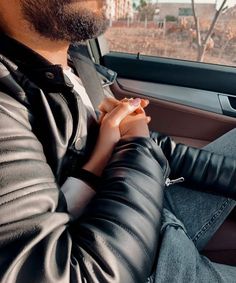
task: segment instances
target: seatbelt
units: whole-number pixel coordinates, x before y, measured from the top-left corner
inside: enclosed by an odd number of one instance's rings
[[[99,78],[93,62],[92,61],[89,57],[88,50],[86,51],[87,46],[74,44],[70,46],[69,53],[70,59],[71,59],[78,74],[84,86],[93,106],[96,112],[98,110],[98,106],[104,98],[105,96],[101,83],[100,78]]]
[[[69,52],[70,53],[72,53],[72,57],[75,56],[80,57],[81,61],[90,65],[91,65],[96,73],[101,84],[102,81],[102,87],[103,89],[111,85],[115,82],[117,77],[117,73],[110,69],[106,68],[106,67],[96,63],[92,60],[92,55],[91,55],[87,44],[79,44],[75,45],[75,44],[70,47]],[[75,51],[76,55],[74,53]]]
[[[87,44],[72,44],[69,49],[69,60],[71,60],[84,86],[94,108],[94,109],[98,111],[98,106],[105,97],[114,97],[112,93],[108,87],[115,82],[117,77],[117,73],[112,70],[105,67],[99,64],[94,63],[91,57],[92,57],[89,51]]]

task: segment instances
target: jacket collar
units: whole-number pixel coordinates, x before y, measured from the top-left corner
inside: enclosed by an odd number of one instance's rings
[[[66,89],[71,90],[73,86],[64,74],[61,65],[54,65],[52,64],[40,55],[21,43],[11,38],[6,35],[1,33],[0,36],[0,53],[9,59],[18,66],[19,71],[23,73],[32,81],[41,88],[48,91],[53,92],[62,91]]]

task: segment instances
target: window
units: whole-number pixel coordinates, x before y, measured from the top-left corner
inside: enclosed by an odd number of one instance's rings
[[[190,0],[109,0],[107,3],[108,10],[107,15],[109,19],[110,26],[105,35],[108,41],[111,51],[141,54],[196,61],[226,65],[236,66],[236,0],[193,0],[193,7]]]

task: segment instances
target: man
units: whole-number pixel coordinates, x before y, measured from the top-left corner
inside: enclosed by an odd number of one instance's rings
[[[0,260],[0,281],[9,283],[22,282],[38,283],[59,282],[114,282],[131,283],[146,282],[153,271],[157,253],[163,190],[169,175],[169,166],[159,147],[157,133],[150,139],[147,125],[149,120],[143,109],[147,102],[135,99],[117,103],[114,107],[105,101],[103,105],[104,113],[100,127],[96,122],[92,106],[76,75],[67,62],[67,52],[70,42],[85,40],[103,32],[106,26],[102,11],[103,1],[55,0],[13,0],[10,5],[8,0],[1,0],[0,5],[0,25],[2,32],[0,42],[0,141],[1,145],[0,158],[1,193]],[[198,253],[191,258],[198,259],[200,265],[192,266],[193,270],[178,267],[178,262],[183,263],[186,258],[185,253],[178,254],[180,248],[193,247],[184,230],[184,225],[173,216],[170,211],[175,211],[167,201],[162,228],[162,242],[156,274],[156,280],[172,282],[191,282],[191,278],[202,280],[202,274],[195,276],[194,271],[204,267]],[[235,271],[227,266],[219,267],[209,263],[206,278],[215,279],[216,269],[220,271],[221,279],[228,273],[230,280],[235,277]],[[216,229],[235,205],[232,201],[223,199],[221,210],[223,215],[214,227]],[[180,261],[174,260],[171,272],[167,272],[165,264],[170,262],[169,254],[174,259],[178,256],[183,256]],[[176,254],[171,254],[169,249],[173,249],[173,228],[177,231],[179,243],[174,242]],[[227,187],[227,181],[223,182],[209,182],[208,189],[217,184],[221,189]],[[203,152],[210,161],[209,168],[218,173],[219,169],[207,154]],[[176,160],[177,156],[165,150],[171,164]],[[235,170],[233,161],[229,157],[228,164],[234,178]],[[198,175],[193,181],[197,183],[200,179]],[[166,149],[169,144],[162,141]],[[231,196],[234,192],[225,190]],[[216,159],[221,157],[214,155]]]
[[[163,173],[168,176],[168,165],[161,151],[149,137],[146,116],[143,112],[130,117],[131,121],[125,123],[127,129],[119,143],[120,135],[119,126],[122,119],[139,108],[141,100],[134,100],[123,103],[103,119],[96,142],[97,125],[88,98],[76,77],[67,65],[67,50],[71,41],[87,39],[104,31],[105,23],[101,7],[101,1],[77,1],[13,0],[0,2],[1,35],[1,99],[0,115],[1,141],[0,173],[1,177],[0,282],[9,283],[20,282],[24,283],[75,282],[144,282],[150,273],[157,250],[158,235],[157,231],[160,224],[160,210],[162,205]],[[95,188],[99,191],[81,218],[82,209],[95,194]],[[115,145],[115,151],[109,164],[107,163]],[[98,179],[102,172],[104,177]],[[140,162],[136,170],[136,164]]]

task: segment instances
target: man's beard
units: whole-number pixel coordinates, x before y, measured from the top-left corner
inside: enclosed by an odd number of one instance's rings
[[[86,1],[72,0],[21,0],[23,14],[25,19],[38,34],[54,41],[62,41],[73,42],[84,41],[96,37],[104,32],[107,27],[107,21],[104,13],[100,12],[96,13],[88,9],[80,7],[75,8],[80,2],[84,2]]]

